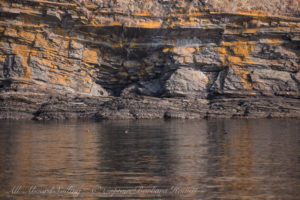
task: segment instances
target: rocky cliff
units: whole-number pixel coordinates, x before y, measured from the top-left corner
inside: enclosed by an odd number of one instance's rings
[[[163,118],[256,117],[300,117],[300,1],[294,0],[243,1],[237,0],[229,1],[161,0],[146,0],[142,1],[124,0],[0,0],[0,119],[34,119],[89,118],[109,119],[124,118]]]

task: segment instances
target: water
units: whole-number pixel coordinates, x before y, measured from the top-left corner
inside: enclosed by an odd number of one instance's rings
[[[0,122],[0,199],[175,199],[300,199],[300,120],[267,120],[177,120],[165,121],[161,120],[131,121],[75,122],[66,122],[62,123],[54,122]]]

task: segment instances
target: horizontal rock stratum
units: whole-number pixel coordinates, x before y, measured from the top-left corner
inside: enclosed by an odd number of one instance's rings
[[[241,117],[246,118],[273,117],[300,117],[300,0],[244,0],[214,0],[210,1],[200,0],[146,0],[142,1],[120,0],[0,0],[0,119],[58,119],[81,118],[113,119],[142,118],[194,118]]]

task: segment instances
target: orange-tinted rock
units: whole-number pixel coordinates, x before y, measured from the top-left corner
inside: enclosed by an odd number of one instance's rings
[[[157,98],[172,97],[208,99],[243,96],[260,97],[266,95],[274,97],[280,95],[291,99],[300,97],[299,73],[300,69],[300,33],[299,0],[285,1],[278,7],[279,0],[275,0],[267,7],[259,1],[224,1],[214,0],[210,1],[164,0],[130,1],[125,0],[113,1],[96,0],[82,1],[77,0],[27,1],[18,1],[0,0],[1,13],[0,34],[0,90],[31,91],[42,94],[50,91],[54,93],[115,98],[120,95],[123,99],[131,95],[151,96]]]

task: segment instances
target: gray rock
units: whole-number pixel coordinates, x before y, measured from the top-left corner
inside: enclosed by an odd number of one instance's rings
[[[291,75],[289,72],[277,71],[269,69],[258,69],[254,70],[251,76],[252,78],[254,89],[259,90],[277,92],[284,91],[288,92],[293,91],[295,92],[299,90],[298,89],[296,82],[292,79]]]
[[[229,67],[225,78],[224,81],[223,86],[223,90],[227,92],[230,91],[234,91],[247,89],[245,88],[245,84],[243,78],[243,77],[236,72],[237,68],[236,69],[236,70],[232,68],[233,67]]]
[[[22,58],[16,55],[7,55],[3,67],[3,74],[5,78],[20,77],[21,77],[24,72],[24,67],[22,63],[24,63],[23,62]]]
[[[241,76],[237,74],[235,70],[231,67],[227,67],[229,68],[226,68],[220,72],[219,73],[216,80],[215,81],[212,85],[210,89],[212,91],[220,93],[227,92],[225,93],[244,90],[245,89],[244,84],[244,82]]]
[[[219,52],[215,49],[217,48],[212,47],[211,45],[207,45],[202,49],[200,51],[196,52],[194,58],[196,63],[203,63],[212,64],[217,63],[221,61],[219,57]]]
[[[103,88],[99,85],[95,83],[92,85],[92,86],[91,90],[90,95],[95,96],[100,96],[105,97],[109,96],[109,93]]]
[[[60,21],[62,20],[61,14],[62,16],[63,13],[62,12],[56,9],[48,9],[47,11],[47,15],[54,17]]]
[[[300,92],[300,71],[295,74],[292,74],[292,77],[293,79],[296,83],[298,87],[298,92]]]
[[[47,66],[43,65],[38,58],[34,56],[30,56],[29,62],[29,66],[31,67],[32,74],[32,78],[36,80],[47,82],[49,78],[48,77],[48,71]]]
[[[69,57],[77,59],[82,59],[84,47],[84,45],[80,43],[75,41],[72,41],[70,42]]]
[[[190,68],[180,68],[174,72],[166,82],[165,85],[165,94],[166,96],[175,97],[184,97],[199,96],[203,97],[207,95],[207,89],[208,79],[206,75],[202,72],[198,70]]]

